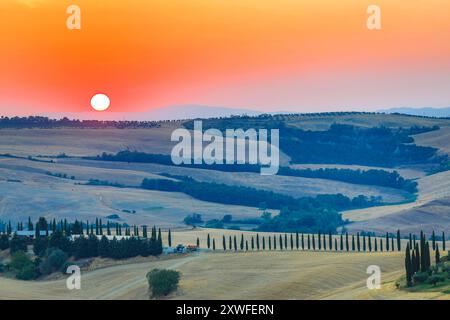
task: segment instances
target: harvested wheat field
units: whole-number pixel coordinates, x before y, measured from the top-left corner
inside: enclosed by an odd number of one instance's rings
[[[367,271],[368,265],[379,265],[382,271],[382,282],[391,281],[397,278],[402,267],[403,253],[358,253],[284,252],[278,252],[205,253],[183,256],[177,258],[139,263],[123,264],[82,273],[81,290],[66,290],[65,279],[46,281],[26,282],[0,277],[0,296],[5,299],[148,299],[147,286],[145,275],[151,268],[168,268],[180,271],[182,275],[179,290],[168,298],[174,299],[322,299],[335,298],[334,294],[344,290],[348,296],[354,292],[354,298],[380,298],[389,297],[390,289],[374,297],[366,287]]]

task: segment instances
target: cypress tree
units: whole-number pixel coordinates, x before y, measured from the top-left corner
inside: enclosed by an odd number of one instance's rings
[[[416,267],[416,261],[415,250],[412,250],[411,261],[411,274],[414,275],[416,271],[419,271],[415,269]],[[407,247],[409,244],[408,242]]]
[[[308,233],[307,240],[307,249],[310,250],[311,249],[310,236]]]
[[[337,238],[334,238],[334,245],[335,251],[338,251],[338,247]]]
[[[434,251],[436,248],[436,239],[435,232],[433,229],[432,234],[432,247]]]
[[[302,232],[301,236],[301,240],[302,250],[305,250],[305,248],[304,235]]]
[[[224,234],[223,237],[223,250],[226,251],[226,240]]]
[[[383,252],[383,239],[381,238],[379,239],[380,243],[380,251]]]
[[[274,250],[277,250],[277,242],[275,234],[273,237]]]
[[[397,233],[397,251],[401,251],[401,238],[400,231],[398,228]],[[410,248],[412,248],[411,245]]]
[[[241,234],[240,246],[240,250],[243,251],[244,247],[244,236],[245,235]]]
[[[327,249],[326,240],[326,236],[324,232],[323,237],[323,250],[326,251]]]
[[[197,236],[196,243],[196,244],[199,249],[200,245],[200,241],[198,237]]]
[[[300,243],[299,238],[299,234],[300,233],[296,232],[296,249],[299,250]]]
[[[386,250],[388,253],[389,249],[389,234],[387,231],[386,236]]]
[[[372,243],[371,236],[369,233],[368,238],[368,246],[369,252],[372,252]]]
[[[288,245],[287,234],[285,234],[284,237],[284,247],[287,251],[288,248]]]
[[[438,244],[436,244],[435,257],[435,262],[437,266],[440,262],[440,255],[439,248]]]
[[[268,241],[269,251],[273,250],[272,249],[271,238],[272,240],[271,236],[268,236]]]
[[[344,249],[343,240],[343,236],[341,232],[340,237],[340,251],[343,251]]]
[[[215,239],[213,239],[212,245],[213,247],[214,252],[216,250]]]
[[[332,234],[330,230],[328,237],[329,235],[329,249],[332,250],[332,243],[333,245]]]
[[[291,250],[295,249],[294,248],[293,236],[291,232],[290,237],[290,242]]]
[[[321,233],[322,232],[318,231],[318,236],[317,234],[318,240],[318,250],[320,251],[322,247],[321,243],[322,237],[321,238]]]
[[[426,271],[429,271],[431,265],[431,261],[430,248],[428,241],[427,240],[425,248],[426,256]]]
[[[100,227],[100,234],[103,235],[103,226],[101,218],[99,221]],[[137,235],[139,236],[139,232]]]
[[[279,236],[279,240],[280,250],[283,250],[283,243],[281,233]]]
[[[349,241],[348,234],[346,231],[346,237],[345,235],[346,239],[346,249],[348,252],[350,248],[349,247]]]
[[[256,237],[256,247],[259,252],[260,249],[260,245],[259,234],[257,234]]]
[[[421,259],[420,264],[420,268],[421,272],[423,272],[427,271],[426,254],[425,237],[422,231],[421,230],[420,241],[420,257]]]
[[[99,235],[99,224],[98,226],[99,222],[97,217],[96,219],[95,232],[96,235]]]
[[[207,237],[207,248],[210,249],[211,243],[210,235],[208,232]]]
[[[148,233],[147,226],[145,225],[141,228],[143,228],[143,238],[146,239],[148,238]],[[111,234],[110,230],[109,232],[109,236]],[[108,225],[108,230],[109,228],[109,223]]]
[[[378,250],[377,238],[375,236],[374,241],[374,251],[377,252]]]
[[[407,284],[409,286],[413,285],[412,284],[412,267],[410,253],[409,244],[408,244],[406,249],[405,262],[405,267]]]
[[[420,257],[419,246],[416,242],[415,244],[415,269],[414,267],[415,272],[420,271],[421,255]]]
[[[316,245],[315,236],[316,235],[312,234],[312,247],[314,252],[316,249]]]
[[[366,237],[364,233],[363,238],[363,251],[366,252]]]
[[[265,251],[266,247],[265,242],[265,238],[263,235],[262,240],[262,250]]]
[[[234,250],[237,251],[238,249],[237,243],[237,239],[236,235],[234,235],[233,240],[234,246]]]
[[[414,233],[413,238],[413,243],[415,247],[416,245],[416,241],[417,243],[416,236]]]
[[[412,241],[412,236],[410,232],[409,235],[409,245],[412,249],[413,244]],[[414,245],[415,247],[415,244]]]
[[[247,252],[249,250],[248,243],[247,239],[245,242],[245,247]]]
[[[353,234],[352,235],[352,251],[355,251],[355,238]]]
[[[359,253],[361,249],[360,239],[360,235],[358,231],[357,233],[357,249]]]
[[[232,250],[232,238],[230,234],[229,239],[229,250]]]
[[[34,227],[32,221],[31,222],[31,218],[29,215],[28,220],[28,231],[34,231]]]
[[[107,235],[111,235],[110,224],[109,220],[108,222],[107,220]]]
[[[171,247],[172,247],[172,240],[171,231],[169,228],[168,233],[168,246]],[[208,249],[209,247],[209,239],[208,240]],[[208,233],[208,238],[209,238],[209,234]]]
[[[446,249],[446,241],[445,234],[446,233],[442,232],[442,246],[444,253]]]
[[[254,238],[252,235],[251,240],[251,249],[254,250]]]

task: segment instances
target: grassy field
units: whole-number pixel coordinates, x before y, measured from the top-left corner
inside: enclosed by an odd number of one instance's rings
[[[417,200],[414,202],[403,204],[369,208],[349,211],[343,213],[344,218],[355,222],[347,227],[348,230],[354,232],[364,230],[370,230],[378,232],[386,232],[387,225],[390,231],[394,231],[400,229],[407,232],[419,233],[421,229],[430,234],[432,230],[450,232],[450,213],[447,208],[450,204],[450,172],[448,171],[422,177],[418,179],[419,189]]]
[[[144,262],[118,265],[82,273],[81,290],[67,291],[64,279],[46,281],[28,282],[0,277],[0,296],[4,299],[148,299],[147,286],[145,275],[151,268],[168,268],[180,271],[182,275],[179,290],[169,298],[174,299],[326,299],[333,298],[333,294],[345,288],[346,293],[357,292],[356,298],[364,291],[369,291],[366,287],[366,270],[369,265],[380,265],[382,272],[382,281],[394,279],[401,266],[402,256],[396,253],[363,254],[296,252],[253,252],[249,253],[202,253],[198,255],[183,256],[177,259],[160,259]]]

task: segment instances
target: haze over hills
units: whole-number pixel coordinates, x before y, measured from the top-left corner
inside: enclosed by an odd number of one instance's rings
[[[140,121],[178,120],[184,119],[203,118],[228,117],[234,115],[241,115],[245,114],[250,115],[257,115],[263,113],[258,111],[247,109],[220,107],[197,105],[181,105],[179,106],[172,106],[141,112],[104,112],[100,113],[91,111],[87,112],[55,112],[39,114],[39,115],[51,118],[58,119],[65,117],[70,119],[91,120],[117,120]]]
[[[378,112],[389,113],[399,113],[403,114],[420,116],[435,117],[450,117],[450,107],[444,108],[435,108],[431,107],[415,108],[404,107],[400,107],[398,108],[394,108],[378,110]]]

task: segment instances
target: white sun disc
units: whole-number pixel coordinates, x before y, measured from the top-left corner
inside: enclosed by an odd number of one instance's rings
[[[110,105],[110,100],[108,96],[104,94],[95,94],[91,99],[91,107],[97,111],[103,111],[107,109]]]

